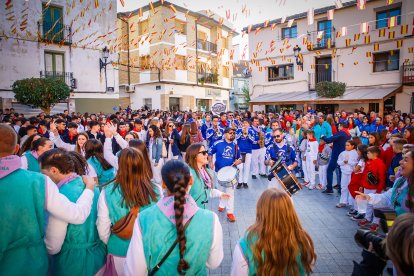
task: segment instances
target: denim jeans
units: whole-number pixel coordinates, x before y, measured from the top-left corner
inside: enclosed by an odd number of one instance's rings
[[[327,169],[327,184],[326,189],[330,191],[334,190],[333,189],[332,182],[333,184],[333,174],[334,172],[337,168],[338,167],[337,162],[337,158],[333,159],[331,159]]]

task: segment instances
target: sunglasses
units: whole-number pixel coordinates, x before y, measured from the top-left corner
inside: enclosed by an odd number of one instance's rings
[[[235,132],[229,132],[230,135],[235,135]]]
[[[280,135],[274,135],[273,138],[280,138],[282,136]]]
[[[170,128],[174,126],[172,125],[167,126],[170,127]]]
[[[201,151],[197,154],[201,154],[204,155],[204,156],[208,154],[208,151],[206,150],[202,151]]]

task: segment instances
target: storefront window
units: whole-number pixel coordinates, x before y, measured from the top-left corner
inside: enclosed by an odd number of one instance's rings
[[[198,112],[199,111],[209,111],[210,109],[209,100],[207,99],[196,99],[196,104]]]

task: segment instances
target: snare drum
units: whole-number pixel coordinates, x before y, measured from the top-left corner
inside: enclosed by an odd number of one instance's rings
[[[232,187],[233,189],[238,183],[238,178],[239,170],[236,168],[232,166],[227,166],[220,169],[217,174],[217,182],[222,186],[228,188]]]
[[[295,176],[289,171],[284,163],[279,160],[274,164],[270,170],[273,174],[284,190],[291,196],[302,189],[302,187]]]

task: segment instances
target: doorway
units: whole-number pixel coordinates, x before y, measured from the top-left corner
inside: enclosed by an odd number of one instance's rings
[[[170,97],[169,100],[169,110],[172,111],[180,111],[180,98],[174,97]]]
[[[320,83],[318,82],[326,81],[331,82],[332,80],[332,61],[331,57],[323,57],[319,58],[316,58],[315,61],[316,66],[315,67],[315,75],[316,73],[315,80],[315,84]]]
[[[337,111],[335,110],[339,110],[339,105],[337,104],[317,104],[316,106],[316,110],[324,113],[325,114],[333,114]]]

